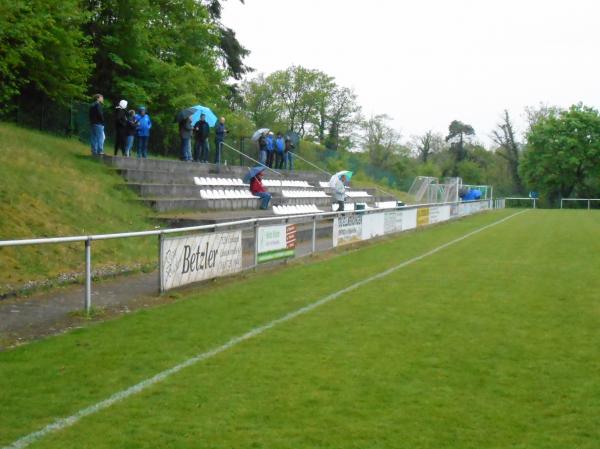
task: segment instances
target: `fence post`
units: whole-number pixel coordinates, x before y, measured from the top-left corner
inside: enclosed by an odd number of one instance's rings
[[[163,233],[160,233],[158,236],[158,290],[160,295],[164,294],[163,283],[162,260],[162,253]]]
[[[588,204],[588,210],[592,209],[591,208],[591,204],[589,203],[591,203],[590,199],[587,200]]]
[[[85,241],[85,259],[86,271],[85,288],[84,309],[87,315],[89,314],[91,307],[91,239],[88,237]]]
[[[255,221],[254,226],[254,267],[256,268],[258,264],[258,221]]]
[[[312,247],[311,254],[314,254],[316,251],[316,215],[314,215],[313,218],[312,237]]]
[[[560,208],[561,209],[563,209],[563,200],[561,197]]]

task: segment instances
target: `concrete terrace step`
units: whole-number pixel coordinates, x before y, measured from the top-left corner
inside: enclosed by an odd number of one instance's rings
[[[129,158],[110,156],[105,155],[103,158],[104,163],[122,171],[136,170],[140,171],[151,171],[165,173],[190,174],[200,176],[242,177],[248,172],[248,167],[244,166],[207,164],[169,160],[157,159],[145,159]],[[295,171],[277,170],[283,175],[280,176],[267,170],[267,177],[275,179],[289,179],[306,180],[310,182],[326,181],[328,176],[323,173],[304,171]]]

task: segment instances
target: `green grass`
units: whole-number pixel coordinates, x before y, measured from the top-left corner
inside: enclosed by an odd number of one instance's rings
[[[537,211],[527,212],[358,289],[303,316],[291,320],[210,359],[187,368],[151,388],[31,445],[35,448],[588,448],[596,448],[600,439],[600,307],[598,303],[600,248],[600,213],[583,211]],[[386,240],[312,264],[298,264],[269,273],[257,273],[188,294],[173,304],[143,311],[0,353],[0,447],[161,371],[364,278],[514,213],[507,210],[487,213]]]
[[[113,171],[89,156],[89,147],[79,142],[0,123],[0,240],[118,232],[152,229],[153,223],[147,218],[152,211],[135,201],[135,193],[123,188],[123,180]],[[0,248],[0,293],[10,284],[15,287],[29,281],[37,281],[63,273],[84,271],[83,243],[75,244],[12,248]],[[124,265],[146,263],[156,259],[156,242],[147,240],[128,239],[95,244],[93,250],[94,269],[117,263]]]

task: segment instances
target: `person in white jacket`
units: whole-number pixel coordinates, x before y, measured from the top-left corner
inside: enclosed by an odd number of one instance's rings
[[[346,196],[345,192],[346,190],[346,184],[347,180],[346,175],[341,175],[335,182],[333,186],[334,194],[334,198],[338,205],[338,211],[344,211],[344,204]]]

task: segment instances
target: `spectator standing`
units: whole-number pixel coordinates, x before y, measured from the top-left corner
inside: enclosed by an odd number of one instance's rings
[[[220,164],[221,162],[222,147],[227,130],[225,127],[225,117],[220,117],[219,121],[216,126],[215,131],[215,143],[216,149],[215,160],[215,164]]]
[[[181,142],[181,156],[183,161],[192,161],[191,148],[190,144],[192,133],[193,128],[190,117],[187,117],[179,122],[179,131]]]
[[[269,168],[273,168],[274,150],[274,145],[273,132],[271,131],[270,130],[266,138],[267,157],[267,161],[266,164]]]
[[[136,121],[138,122],[137,133],[137,158],[147,158],[148,146],[150,131],[152,127],[152,123],[150,117],[147,113],[145,106],[140,106],[138,114],[136,116]]]
[[[276,162],[275,164],[277,169],[282,169],[284,164],[285,154],[285,144],[284,139],[281,133],[282,132],[278,132],[275,141],[275,152]]]
[[[193,129],[194,133],[195,140],[194,147],[194,160],[197,162],[208,163],[209,154],[208,143],[208,138],[210,129],[208,124],[205,119],[206,118],[205,114],[201,114],[200,118],[195,124]]]
[[[116,108],[115,115],[115,132],[116,136],[115,140],[114,155],[117,156],[119,148],[124,156],[127,137],[127,112],[126,110],[128,102],[125,100],[121,100]]]
[[[293,170],[293,154],[294,156],[293,150],[295,147],[292,142],[290,138],[291,137],[286,137],[285,140],[285,150],[284,156],[285,164],[285,168],[289,170]]]
[[[133,148],[134,140],[135,136],[138,130],[138,122],[136,118],[136,114],[134,110],[129,110],[127,118],[127,133],[125,147],[125,156],[130,158],[130,153],[132,146]]]
[[[264,134],[261,134],[258,140],[259,152],[259,160],[260,164],[265,165],[266,165],[267,159],[267,155],[268,151],[267,150],[266,133],[262,133]]]
[[[344,206],[346,195],[345,193],[347,180],[346,175],[341,175],[336,181],[333,186],[334,192],[334,198],[338,205],[338,212],[344,211]]]
[[[261,204],[260,209],[264,210],[268,209],[269,203],[271,199],[271,194],[267,192],[262,183],[263,172],[261,171],[252,178],[250,182],[250,190],[253,195],[260,197],[262,201]]]
[[[91,150],[93,155],[100,155],[104,154],[103,146],[105,138],[104,129],[104,118],[102,105],[104,101],[103,95],[99,94],[94,94],[94,102],[89,109],[89,116],[91,136]]]

